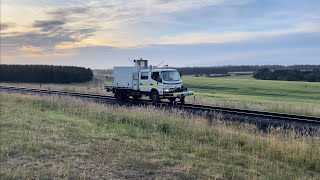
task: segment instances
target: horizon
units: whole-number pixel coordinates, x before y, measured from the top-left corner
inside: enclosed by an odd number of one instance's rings
[[[268,66],[280,66],[284,67],[301,66],[320,66],[320,64],[299,64],[285,65],[273,64],[255,65],[248,65],[242,64],[244,65],[230,65],[212,66],[185,66],[181,67],[173,66],[168,66],[171,68],[210,68],[219,67],[223,68],[224,67],[228,67],[232,66],[239,67],[244,66],[242,67],[249,66],[261,66],[259,67]],[[58,66],[67,66],[80,67],[89,68],[94,71],[95,70],[113,70],[113,66],[112,68],[104,69],[97,69],[88,67],[72,65],[61,65],[43,64],[3,64],[1,63],[0,65],[41,65]]]
[[[128,58],[135,59],[142,57],[150,60],[150,64],[158,64],[163,61],[173,67],[205,67],[235,65],[268,65],[272,64],[288,66],[298,64],[307,64],[318,65],[320,61],[320,1],[310,0],[304,2],[285,0],[281,1],[273,0],[266,1],[254,0],[193,0],[185,1],[181,0],[171,1],[163,0],[123,1],[72,0],[67,2],[54,0],[42,1],[20,0],[13,1],[1,0],[1,64],[33,64],[79,66],[94,69],[110,69],[115,66],[123,66],[130,65]]]

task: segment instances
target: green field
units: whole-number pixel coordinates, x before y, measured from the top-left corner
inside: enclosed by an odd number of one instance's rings
[[[301,136],[291,132],[276,130],[269,134],[261,133],[253,126],[247,124],[227,123],[216,119],[209,121],[203,117],[189,115],[184,112],[173,112],[169,114],[156,108],[126,107],[103,105],[72,98],[61,98],[53,96],[43,97],[0,93],[0,150],[0,179],[222,179],[318,179],[320,175],[320,153],[319,134],[312,136]]]
[[[320,83],[302,82],[276,81],[268,81],[248,79],[224,78],[213,78],[197,77],[185,76],[183,79],[185,86],[194,91],[197,103],[201,102],[207,104],[235,107],[273,111],[290,113],[294,113],[320,116]],[[189,102],[193,102],[194,99],[189,98]]]

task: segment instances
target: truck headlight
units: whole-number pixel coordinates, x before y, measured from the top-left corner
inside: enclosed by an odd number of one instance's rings
[[[164,88],[163,91],[165,92],[169,92],[171,90],[168,88]]]

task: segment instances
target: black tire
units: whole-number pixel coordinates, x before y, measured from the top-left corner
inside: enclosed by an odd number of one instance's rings
[[[183,106],[185,103],[185,97],[181,97],[180,100],[180,102]]]
[[[121,95],[123,100],[127,100],[129,98],[128,94],[126,90],[122,90]]]
[[[114,95],[116,99],[117,100],[121,100],[121,92],[118,90],[116,90]]]
[[[168,100],[169,100],[171,105],[174,105],[176,102],[176,98],[168,98]]]
[[[127,92],[124,90],[116,90],[115,95],[116,99],[122,101],[127,99],[128,97]]]
[[[153,104],[155,104],[159,102],[160,102],[160,97],[158,92],[156,91],[152,91],[150,94],[150,98]]]

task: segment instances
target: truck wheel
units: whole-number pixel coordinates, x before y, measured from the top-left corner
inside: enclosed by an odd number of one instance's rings
[[[171,105],[175,105],[176,101],[176,98],[168,98],[168,100],[169,100]]]
[[[183,106],[185,103],[185,97],[181,97],[180,100],[180,102]]]
[[[160,100],[159,93],[156,91],[152,91],[150,94],[150,98],[153,104],[154,103],[155,104],[159,102]]]
[[[121,96],[122,100],[126,100],[130,97],[128,97],[128,92],[127,94],[126,90],[122,90],[121,92]]]
[[[121,100],[122,99],[121,96],[121,92],[118,90],[116,90],[114,95],[116,99],[117,100]]]
[[[117,100],[122,100],[120,101],[125,100],[128,98],[127,94],[125,90],[116,90],[115,95],[115,96]]]

